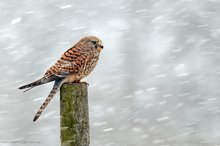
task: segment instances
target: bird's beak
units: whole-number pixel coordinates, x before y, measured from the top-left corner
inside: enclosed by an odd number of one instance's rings
[[[104,47],[102,43],[103,42],[99,42],[98,44],[99,48],[98,46],[98,51],[101,52]]]
[[[100,42],[98,43],[99,47],[103,49],[104,47],[102,43],[103,42]]]

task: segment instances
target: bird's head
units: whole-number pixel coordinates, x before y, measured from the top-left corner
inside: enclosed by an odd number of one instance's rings
[[[86,45],[87,44],[94,45],[96,49],[100,52],[101,52],[104,47],[102,42],[98,37],[94,36],[88,36],[83,38],[78,42],[85,44]]]

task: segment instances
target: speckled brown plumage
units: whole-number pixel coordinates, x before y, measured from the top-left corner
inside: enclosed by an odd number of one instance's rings
[[[49,103],[59,89],[59,88],[63,83],[68,82],[80,82],[81,79],[89,75],[93,70],[97,64],[99,58],[100,52],[101,52],[103,48],[102,41],[98,38],[94,36],[89,36],[83,38],[72,47],[65,52],[61,57],[53,66],[48,69],[42,78],[32,83],[19,87],[19,89],[24,89],[29,88],[26,91],[36,86],[47,83],[53,81],[55,81],[54,86],[47,98],[40,108],[35,116],[34,121],[36,121],[39,117],[45,108]]]

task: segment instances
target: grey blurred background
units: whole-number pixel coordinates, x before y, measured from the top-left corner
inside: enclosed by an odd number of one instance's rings
[[[37,123],[32,122],[33,116],[52,88],[52,84],[45,85],[34,89],[26,93],[19,91],[17,87],[41,77],[44,73],[61,55],[65,51],[82,37],[88,35],[96,35],[102,39],[105,47],[101,55],[100,61],[96,69],[86,80],[90,84],[89,89],[90,122],[91,130],[91,146],[220,146],[220,101],[219,97],[220,75],[220,0],[214,0],[125,0],[95,0],[91,1],[61,0],[19,0],[1,0],[0,5],[0,51],[1,64],[0,71],[1,75],[0,80],[0,146],[60,146],[59,119],[59,93],[49,105]]]

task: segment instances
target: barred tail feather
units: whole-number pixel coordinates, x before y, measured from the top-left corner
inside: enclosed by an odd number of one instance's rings
[[[63,84],[63,79],[59,79],[55,80],[55,82],[53,88],[48,96],[44,102],[39,109],[35,116],[33,120],[34,122],[39,118],[43,111],[50,102],[57,92],[62,84]]]

